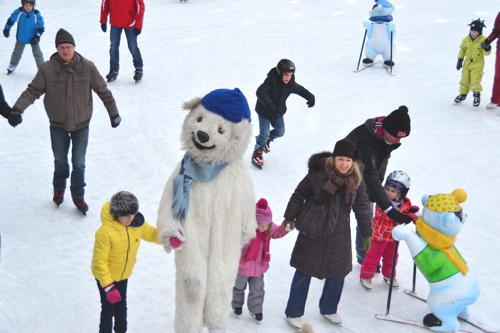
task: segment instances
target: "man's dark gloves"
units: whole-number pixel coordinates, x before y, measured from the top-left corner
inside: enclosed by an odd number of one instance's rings
[[[118,127],[121,121],[121,117],[118,115],[112,118],[110,118],[111,124],[112,127],[114,128]]]
[[[459,70],[462,68],[463,59],[461,59],[459,58],[457,62],[456,69]]]
[[[386,214],[394,221],[399,224],[407,224],[412,222],[416,220],[417,216],[413,213],[405,214],[400,213],[397,209],[391,208]]]
[[[315,97],[313,94],[312,97],[311,97],[307,100],[307,104],[309,108],[313,107],[315,104]]]
[[[6,29],[3,30],[3,35],[7,38],[8,38],[10,34],[10,30]]]
[[[22,117],[21,113],[17,110],[13,109],[8,116],[8,121],[11,126],[15,127],[21,123],[22,123]]]
[[[135,28],[134,29],[134,33],[137,37],[141,32],[141,29]]]
[[[36,35],[30,40],[30,44],[33,45],[39,42],[40,38],[40,36]]]
[[[107,25],[105,24],[101,24],[101,28],[104,33],[107,31]]]

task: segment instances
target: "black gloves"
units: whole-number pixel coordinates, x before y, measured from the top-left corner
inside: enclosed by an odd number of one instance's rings
[[[105,24],[101,24],[101,28],[104,33],[107,31],[107,25]]]
[[[137,37],[141,32],[141,29],[134,28],[134,33]]]
[[[118,127],[121,121],[121,117],[118,115],[112,118],[110,118],[111,124],[112,127],[114,128]]]
[[[36,35],[30,40],[30,44],[34,45],[35,44],[39,42],[40,38],[40,36]]]
[[[407,224],[416,220],[416,216],[413,214],[403,214],[398,211],[398,210],[391,207],[391,208],[386,214],[394,221],[399,224]]]
[[[3,35],[7,38],[8,38],[10,34],[10,30],[6,29],[3,30]]]
[[[461,59],[459,58],[457,62],[456,69],[459,70],[462,68],[463,59]]]
[[[307,104],[309,108],[313,107],[315,104],[315,96],[311,94],[311,97],[307,100]]]
[[[481,43],[481,47],[487,52],[491,50],[491,46],[489,41],[487,38],[485,41]]]
[[[22,123],[22,118],[21,113],[17,110],[13,109],[8,116],[8,121],[11,126],[15,127],[21,123]]]

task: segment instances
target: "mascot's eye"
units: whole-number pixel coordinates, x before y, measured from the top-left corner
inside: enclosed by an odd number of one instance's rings
[[[202,122],[203,117],[199,117],[197,120],[197,122]]]
[[[220,134],[224,134],[225,130],[221,127],[218,129],[218,133]]]

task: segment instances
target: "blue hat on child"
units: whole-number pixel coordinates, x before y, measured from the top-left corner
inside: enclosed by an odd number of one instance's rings
[[[202,104],[206,109],[219,115],[225,119],[234,123],[238,123],[245,119],[251,122],[250,109],[246,98],[238,88],[233,89],[235,90],[225,89],[217,89],[209,93],[202,98]]]

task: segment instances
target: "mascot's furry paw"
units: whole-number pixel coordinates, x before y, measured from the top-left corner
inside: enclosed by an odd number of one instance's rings
[[[299,332],[302,333],[314,333],[314,331],[311,324],[306,322],[307,323],[304,323],[301,327],[301,328]]]
[[[172,249],[177,250],[181,250],[182,248],[182,244],[185,242],[186,238],[177,230],[175,230],[175,231],[167,233],[163,236],[163,244],[164,248],[167,253],[170,253]]]

